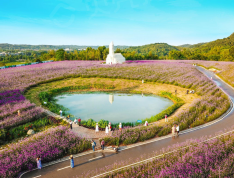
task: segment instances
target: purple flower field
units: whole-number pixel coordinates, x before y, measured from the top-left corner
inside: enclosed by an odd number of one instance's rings
[[[79,148],[78,152],[81,152],[89,148],[90,148],[90,142],[75,135],[71,130],[66,127],[62,126],[57,126],[59,127],[52,128],[48,130],[35,135],[23,141],[19,144],[14,144],[10,145],[10,148],[6,150],[0,151],[0,177],[3,178],[14,177],[24,170],[28,170],[32,169],[36,167],[36,160],[37,156],[41,156],[42,162],[43,163],[59,158],[63,157],[71,148]]]
[[[112,165],[107,166],[98,170],[94,169],[87,172],[80,176],[78,176],[83,178],[90,177],[105,172],[141,161],[156,156],[164,154],[165,155],[151,160],[146,163],[141,163],[137,165],[126,168],[120,170],[101,177],[110,178],[116,177],[114,178],[132,177],[136,178],[140,177],[144,178],[153,177],[161,178],[168,177],[179,177],[183,178],[192,177],[234,177],[234,171],[234,133],[231,132],[221,137],[216,138],[209,140],[212,137],[204,137],[200,139],[192,139],[182,143],[173,145],[167,148],[165,148],[159,151],[156,150],[153,155],[139,155],[139,157],[136,161],[131,159],[126,161],[117,162]]]
[[[41,108],[37,107],[30,109],[26,111],[23,111],[19,117],[16,113],[16,115],[9,116],[5,118],[1,121],[0,122],[0,128],[4,128],[3,129],[14,127],[17,126],[21,124],[25,124],[26,123],[34,120],[39,118],[43,116],[43,112]]]
[[[88,77],[115,78],[139,80],[143,80],[146,82],[154,82],[174,85],[193,90],[199,95],[199,99],[195,100],[193,104],[188,109],[176,114],[175,120],[170,122],[163,128],[154,128],[151,130],[141,130],[138,132],[133,129],[129,130],[118,136],[121,141],[125,144],[130,144],[140,140],[144,141],[157,135],[157,136],[168,134],[173,123],[176,122],[180,125],[181,130],[200,125],[213,120],[220,116],[229,108],[230,104],[226,95],[211,81],[191,65],[180,61],[129,61],[122,65],[107,65],[101,64],[101,61],[62,61],[57,62],[34,65],[15,68],[10,68],[2,70],[0,74],[0,130],[12,128],[39,118],[43,115],[41,109],[27,101],[23,95],[26,90],[38,84],[60,80],[72,77]],[[10,177],[15,176],[21,171],[31,169],[35,167],[35,159],[39,154],[42,158],[42,162],[50,161],[65,155],[66,152],[80,152],[77,150],[86,150],[88,146],[82,149],[80,148],[79,143],[80,138],[73,134],[64,127],[58,127],[41,133],[37,134],[29,139],[19,143],[18,145],[12,145],[8,150],[1,152],[0,157],[0,173],[1,177]],[[17,116],[17,110],[21,110],[21,115]],[[170,174],[165,172],[165,176]],[[131,135],[134,135],[133,140]],[[151,170],[149,165],[149,172]],[[157,171],[156,169],[151,171]]]
[[[190,63],[190,64],[194,63],[198,63],[197,64],[205,67],[209,69],[210,68],[218,69],[217,74],[219,76],[228,83],[233,86],[234,86],[234,71],[233,73],[234,67],[234,62],[217,61],[186,61],[186,63]]]
[[[25,100],[25,97],[21,94],[20,90],[14,90],[10,91],[7,91],[0,93],[0,105],[1,105],[14,102]]]

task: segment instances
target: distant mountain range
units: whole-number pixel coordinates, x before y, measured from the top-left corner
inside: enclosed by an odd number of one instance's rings
[[[220,47],[223,48],[228,49],[233,46],[234,46],[234,33],[228,37],[223,39],[219,39],[211,42],[194,44],[195,45],[186,44],[178,46],[173,46],[166,43],[157,43],[140,46],[115,46],[115,49],[119,48],[120,49],[124,52],[132,52],[134,51],[138,53],[149,53],[150,51],[154,54],[158,55],[159,56],[164,56],[168,55],[170,51],[181,51],[185,49],[194,50],[198,50],[206,53],[216,47]],[[91,48],[96,49],[100,46],[89,46],[69,45],[23,45],[25,44],[19,45],[4,43],[0,43],[0,50],[19,49],[40,50],[59,49],[63,48],[64,49],[68,48],[73,50],[74,49],[85,49],[88,47],[93,47]],[[105,46],[108,48],[108,45]]]
[[[41,50],[60,49],[64,49],[68,48],[72,50],[77,49],[86,49],[88,47],[93,47],[91,48],[96,49],[100,46],[88,46],[80,45],[82,46],[76,45],[34,45],[18,44],[12,44],[4,43],[0,43],[0,49],[5,50],[13,49],[18,50]],[[128,46],[116,46],[113,48],[118,49],[116,48],[124,49],[130,47]],[[109,46],[110,45],[106,45],[107,49]]]

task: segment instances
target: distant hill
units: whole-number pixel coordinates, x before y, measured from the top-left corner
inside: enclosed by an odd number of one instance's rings
[[[179,51],[179,49],[177,47],[169,45],[166,43],[153,43],[155,44],[151,44],[140,46],[130,47],[123,50],[125,52],[129,52],[136,51],[134,52],[145,54],[150,52],[150,51],[154,54],[160,56],[164,56],[168,55],[170,51],[174,50]]]
[[[192,44],[194,45],[189,44],[179,45],[181,46],[177,46],[175,47],[189,48],[196,48],[205,44],[207,43],[199,43],[197,44]]]
[[[207,48],[211,49],[211,48],[219,46],[220,47],[225,47],[230,48],[228,47],[234,46],[234,33],[232,33],[229,37],[221,39],[218,39],[214,41],[207,43],[206,43],[198,47],[201,48]]]
[[[0,43],[0,49],[5,50],[13,49],[22,50],[42,50],[59,49],[64,49],[68,48],[73,50],[76,49],[86,49],[88,47],[93,47],[91,48],[96,49],[100,46],[87,46],[71,45],[35,45],[19,44],[12,44],[4,43]],[[130,46],[115,46],[115,49],[119,48],[122,49],[128,48]],[[107,48],[110,46],[106,45]]]

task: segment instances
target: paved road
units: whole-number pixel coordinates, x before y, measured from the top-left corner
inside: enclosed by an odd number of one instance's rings
[[[124,150],[117,154],[109,153],[104,153],[104,156],[101,152],[93,153],[80,157],[74,159],[75,164],[75,168],[72,169],[68,167],[70,163],[67,161],[61,163],[46,167],[41,170],[36,170],[25,174],[21,177],[26,178],[38,177],[45,178],[61,178],[76,177],[76,175],[80,175],[85,172],[92,170],[98,169],[112,164],[117,161],[118,162],[123,160],[127,160],[130,158],[136,159],[141,155],[145,153],[150,154],[157,150],[161,150],[162,148],[167,147],[173,144],[183,142],[188,139],[195,138],[200,138],[201,136],[214,134],[219,131],[234,125],[234,111],[232,110],[229,115],[219,122],[207,127],[188,133],[180,135],[177,139],[168,138],[153,142]],[[205,73],[209,78],[212,77],[214,82],[226,92],[230,97],[233,102],[234,100],[234,90],[225,83],[219,79],[215,77],[213,73],[205,70],[205,69],[198,67],[201,71]]]

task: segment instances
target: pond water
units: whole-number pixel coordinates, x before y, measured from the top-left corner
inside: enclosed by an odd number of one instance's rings
[[[96,121],[102,120],[107,120],[113,123],[126,122],[135,122],[143,119],[148,118],[159,113],[167,108],[174,103],[169,99],[154,95],[134,94],[128,94],[96,92],[92,92],[90,93],[66,93],[55,97],[56,103],[64,106],[69,109],[69,113],[84,120],[91,118]]]

